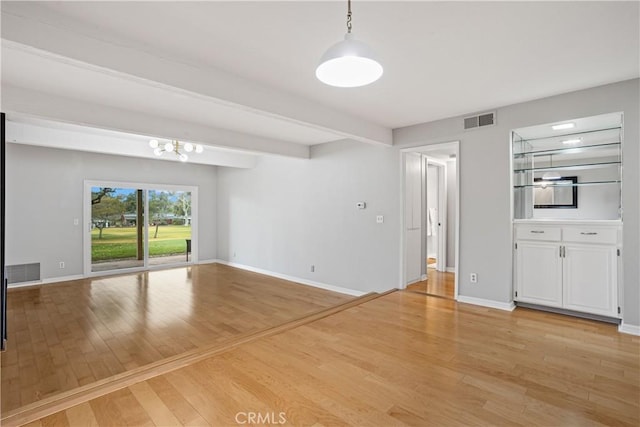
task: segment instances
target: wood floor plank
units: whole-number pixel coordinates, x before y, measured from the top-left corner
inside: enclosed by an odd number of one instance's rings
[[[150,417],[156,426],[181,426],[182,424],[173,414],[171,410],[167,407],[147,382],[142,382],[128,387],[129,390],[144,409]]]
[[[455,295],[455,274],[450,272],[440,272],[435,269],[435,263],[427,268],[427,279],[417,282],[407,286],[407,290],[441,297],[450,299],[454,299]]]
[[[171,413],[175,423],[186,425],[237,425],[238,414],[256,413],[263,417],[284,416],[290,425],[356,425],[361,426],[402,425],[522,425],[639,426],[640,419],[640,343],[635,337],[618,333],[613,325],[519,308],[512,312],[484,308],[411,292],[394,292],[350,307],[240,344],[184,367],[92,400],[89,404],[99,425],[145,425]],[[72,420],[66,410],[41,420],[42,424],[56,420]],[[112,411],[111,419],[103,418]]]
[[[211,264],[135,274],[82,280],[31,288],[11,289],[8,294],[9,350],[2,356],[1,409],[3,415],[48,397],[200,348],[234,339],[240,335],[267,328],[352,299],[348,296],[217,264]]]
[[[68,419],[71,426],[98,427],[99,425],[97,420],[89,403],[82,403],[82,404],[74,406],[66,410],[65,413]]]

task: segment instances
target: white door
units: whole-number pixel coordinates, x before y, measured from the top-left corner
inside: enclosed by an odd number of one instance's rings
[[[516,252],[516,300],[519,301],[557,307],[562,307],[562,259],[560,255],[560,244],[551,242],[540,242],[518,241]]]
[[[605,246],[573,244],[565,245],[564,269],[564,307],[572,310],[616,317],[617,313],[617,259],[615,247]]]
[[[422,218],[422,158],[420,154],[416,153],[407,153],[405,157],[405,241],[406,267],[405,274],[406,284],[414,283],[420,280],[423,266],[421,238],[422,234],[422,228],[421,224]]]

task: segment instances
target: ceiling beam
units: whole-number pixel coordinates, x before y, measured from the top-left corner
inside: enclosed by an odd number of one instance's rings
[[[85,127],[70,126],[63,128],[55,128],[48,126],[43,122],[36,124],[21,121],[23,117],[18,117],[16,122],[11,114],[7,118],[7,142],[51,148],[90,152],[114,155],[152,159],[156,160],[179,161],[176,155],[157,157],[148,144],[148,139],[114,132],[87,132]],[[205,148],[203,153],[189,155],[189,163],[240,168],[252,168],[256,165],[258,156],[249,154],[211,148]]]
[[[392,145],[392,133],[391,129],[348,115],[301,97],[285,93],[220,70],[200,67],[160,57],[113,42],[103,40],[100,34],[87,34],[90,30],[78,31],[76,23],[68,21],[65,17],[57,16],[46,23],[43,17],[36,16],[39,12],[26,2],[17,2],[9,5],[5,3],[2,7],[2,38],[107,69],[210,97],[226,105],[282,120],[337,134],[339,139],[344,138],[388,146]]]
[[[299,144],[254,136],[164,117],[72,99],[46,93],[8,85],[2,84],[2,111],[8,113],[14,113],[62,122],[159,138],[176,139],[201,143],[212,146],[244,151],[256,154],[272,154],[300,158],[309,158],[309,147]]]

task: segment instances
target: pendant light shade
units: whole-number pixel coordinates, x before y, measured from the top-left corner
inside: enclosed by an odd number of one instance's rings
[[[325,84],[338,87],[357,87],[367,85],[379,79],[383,73],[383,68],[380,63],[376,60],[373,51],[364,43],[355,39],[351,31],[352,27],[351,21],[352,17],[351,8],[351,1],[348,0],[347,27],[347,31],[344,40],[332,46],[324,53],[316,70],[316,77]]]
[[[383,73],[383,69],[370,48],[364,43],[355,39],[352,33],[347,33],[344,40],[330,47],[321,58],[320,63],[316,70],[316,77],[325,84],[338,87],[357,87],[369,84],[379,79]]]

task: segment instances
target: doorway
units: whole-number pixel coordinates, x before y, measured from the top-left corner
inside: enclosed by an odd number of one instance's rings
[[[85,275],[106,274],[125,271],[137,271],[149,268],[183,265],[197,260],[195,238],[198,234],[194,231],[197,224],[195,218],[197,195],[196,188],[164,185],[132,184],[86,181],[85,186],[85,221],[87,225],[85,232]]]
[[[452,299],[456,299],[458,294],[458,283],[457,276],[459,253],[458,245],[459,227],[459,167],[459,145],[457,141],[449,143],[436,144],[402,150],[403,197],[404,219],[402,230],[402,286],[409,290]]]
[[[425,227],[423,247],[424,258],[426,258],[425,267],[428,269],[424,272],[428,278],[429,273],[429,269],[442,272],[446,271],[448,261],[446,248],[448,223],[447,218],[447,163],[443,161],[427,155],[423,155],[423,161],[425,170],[424,195],[425,204],[424,217]]]

